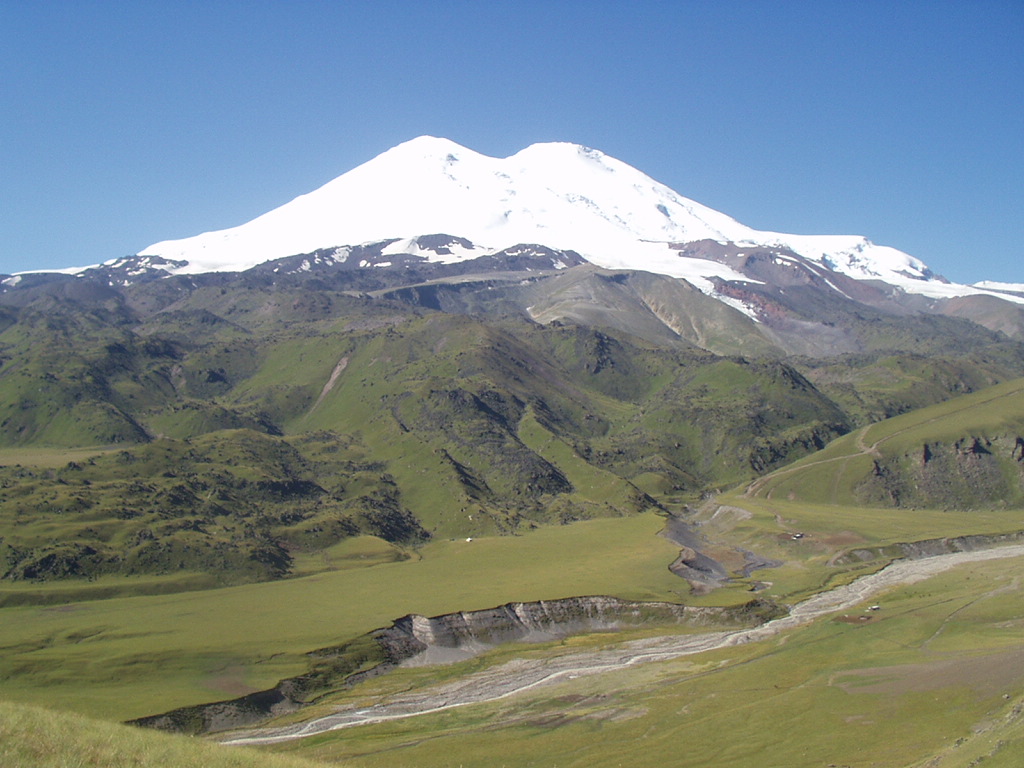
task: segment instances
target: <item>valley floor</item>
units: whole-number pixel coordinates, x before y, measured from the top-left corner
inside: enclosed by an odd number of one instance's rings
[[[516,659],[494,667],[489,667],[455,682],[417,692],[403,692],[370,706],[341,707],[334,713],[303,723],[284,727],[255,729],[220,739],[226,744],[270,744],[299,739],[328,731],[436,713],[453,708],[499,700],[541,686],[569,679],[611,671],[649,662],[662,661],[768,639],[827,615],[849,610],[894,587],[912,584],[963,564],[1024,556],[1024,544],[977,551],[953,553],[919,560],[899,561],[882,570],[819,594],[794,606],[788,616],[770,621],[757,628],[647,638],[597,650],[561,654],[532,659]]]
[[[1024,608],[1019,586],[1024,582],[1024,548],[1016,546],[903,562],[800,603],[788,617],[753,630],[627,640],[612,634],[534,649],[521,646],[462,667],[400,670],[324,702],[315,711],[321,720],[276,731],[234,735],[234,739],[285,738],[261,748],[364,768],[414,765],[420,768],[480,766],[581,768],[714,765],[721,768],[808,767],[964,768],[981,764],[1008,768],[1024,764]]]

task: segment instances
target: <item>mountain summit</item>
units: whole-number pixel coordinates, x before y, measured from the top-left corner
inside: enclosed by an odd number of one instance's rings
[[[855,235],[801,235],[756,230],[681,195],[629,165],[592,148],[562,142],[534,144],[505,159],[486,156],[443,138],[421,136],[391,149],[320,187],[244,224],[183,239],[156,242],[135,255],[59,273],[121,286],[177,275],[254,272],[272,274],[355,272],[348,279],[376,289],[484,272],[531,275],[583,266],[678,280],[756,321],[778,328],[782,316],[812,317],[818,323],[839,303],[867,304],[885,312],[951,314],[1018,338],[1024,335],[1024,285],[999,283],[954,284],[933,273],[920,259]],[[58,273],[35,275],[0,276],[0,292],[54,280]],[[559,317],[528,303],[519,310],[544,323]],[[805,334],[789,328],[792,341]]]
[[[695,256],[683,246],[701,241],[778,249],[854,278],[881,280],[910,292],[936,297],[981,292],[975,288],[953,286],[933,275],[923,262],[896,249],[875,244],[861,236],[808,236],[754,230],[726,215],[684,197],[632,167],[597,150],[570,143],[538,143],[504,159],[485,156],[443,138],[423,136],[397,146],[315,190],[242,225],[184,239],[156,242],[139,254],[188,263],[175,271],[190,273],[243,270],[277,258],[340,246],[391,240],[393,252],[408,252],[416,237],[443,232],[469,241],[471,245],[447,254],[423,253],[427,259],[465,260],[527,242],[575,252],[604,268],[641,270],[686,279],[710,293],[710,278],[745,279],[725,263]]]

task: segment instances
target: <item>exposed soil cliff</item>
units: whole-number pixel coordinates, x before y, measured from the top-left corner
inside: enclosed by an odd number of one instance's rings
[[[405,664],[441,663],[471,656],[502,643],[515,642],[542,642],[584,632],[605,631],[646,624],[687,624],[699,626],[742,620],[747,609],[701,608],[661,602],[632,602],[610,597],[599,596],[524,603],[510,603],[499,607],[477,611],[453,613],[430,618],[413,614],[396,620],[392,626],[374,633],[377,640]]]
[[[782,612],[774,604],[759,599],[736,607],[694,607],[662,602],[634,602],[603,596],[520,603],[509,603],[495,608],[430,617],[409,615],[396,620],[390,627],[379,629],[340,646],[321,649],[310,654],[311,664],[309,673],[281,681],[276,687],[231,700],[177,709],[163,714],[132,720],[132,724],[177,732],[206,733],[241,727],[300,708],[323,694],[344,685],[350,685],[403,664],[440,663],[469,657],[504,642],[539,642],[591,631],[605,631],[639,625],[748,626],[759,624]]]
[[[902,542],[880,547],[860,548],[847,551],[832,560],[832,564],[841,565],[883,558],[921,559],[943,554],[977,551],[1007,544],[1024,542],[1024,530],[999,534],[981,534],[923,540],[912,542]]]
[[[241,745],[278,743],[344,728],[403,719],[472,704],[493,701],[543,685],[643,664],[713,651],[718,649],[762,641],[829,615],[847,610],[897,586],[915,583],[965,563],[1024,556],[1024,545],[1018,544],[970,552],[961,552],[894,563],[881,570],[819,593],[792,607],[788,614],[751,628],[664,635],[637,639],[617,644],[531,659],[520,658],[481,669],[455,680],[421,688],[404,689],[385,696],[370,708],[357,704],[339,707],[329,714],[306,721],[276,728],[242,731],[229,735],[222,743]],[[563,696],[552,700],[568,702],[571,697]],[[767,647],[762,653],[773,653]]]

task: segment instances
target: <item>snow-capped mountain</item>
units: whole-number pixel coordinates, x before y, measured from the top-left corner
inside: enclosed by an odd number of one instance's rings
[[[701,240],[778,249],[780,260],[798,256],[858,280],[881,280],[909,292],[936,298],[993,292],[990,287],[953,285],[934,275],[922,261],[893,248],[876,245],[862,236],[798,235],[754,230],[719,212],[684,197],[632,167],[593,149],[569,143],[537,143],[505,159],[484,156],[446,139],[424,136],[397,146],[315,190],[242,225],[184,239],[159,242],[142,249],[139,254],[182,263],[175,274],[243,270],[273,259],[332,247],[392,240],[385,253],[415,253],[430,261],[464,261],[527,242],[577,252],[596,265],[612,269],[631,269],[684,278],[708,293],[715,293],[714,280],[750,280],[726,264],[684,254],[681,246]],[[442,254],[416,246],[418,236],[449,232],[466,244]]]
[[[686,281],[699,292],[746,316],[777,346],[795,352],[813,335],[800,322],[815,322],[817,337],[828,338],[826,316],[840,304],[896,314],[945,314],[964,318],[1015,338],[1024,338],[1024,291],[1020,285],[988,283],[958,286],[935,274],[919,259],[859,236],[800,235],[756,230],[681,195],[632,167],[597,150],[570,143],[537,143],[505,159],[484,156],[446,139],[424,136],[397,146],[315,190],[237,227],[154,244],[131,256],[61,273],[112,287],[125,287],[175,276],[250,272],[271,280],[344,273],[350,289],[377,290],[440,280],[464,280],[483,273],[520,275],[519,279],[580,267],[624,270]],[[541,298],[518,309],[541,322],[600,311],[589,300],[548,305]],[[0,294],[55,280],[56,273],[0,276]],[[658,321],[679,334],[677,308],[659,300]],[[626,314],[650,312],[649,296]]]

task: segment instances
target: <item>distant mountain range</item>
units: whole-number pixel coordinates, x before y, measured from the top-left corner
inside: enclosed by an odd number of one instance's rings
[[[1024,328],[1024,285],[988,282],[960,286],[935,274],[919,259],[859,236],[785,234],[755,230],[679,194],[628,165],[598,151],[570,143],[537,143],[504,160],[485,156],[445,139],[424,136],[401,144],[315,190],[242,225],[183,239],[155,243],[133,256],[86,268],[61,270],[61,274],[98,278],[120,286],[158,277],[252,270],[283,272],[365,269],[396,271],[433,278],[486,271],[517,271],[527,256],[533,260],[527,270],[563,270],[586,263],[603,268],[679,279],[766,327],[758,332],[786,351],[827,351],[833,340],[799,327],[793,340],[793,319],[819,321],[818,304],[865,305],[887,313],[953,315],[1020,339]],[[674,332],[678,301],[661,301],[660,321]],[[560,314],[548,304],[523,307],[532,318],[549,322]],[[4,290],[46,278],[26,273],[1,279]],[[851,351],[858,346],[839,340],[834,351]],[[382,280],[394,286],[395,275]]]

